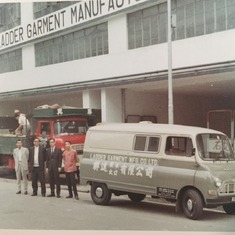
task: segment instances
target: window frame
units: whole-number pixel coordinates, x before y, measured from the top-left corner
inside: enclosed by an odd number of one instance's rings
[[[132,150],[134,151],[132,152],[138,152],[151,153],[156,154],[160,152],[161,140],[161,136],[159,135],[148,135],[140,134],[136,134],[134,137]],[[145,143],[145,145],[144,150],[138,150],[135,148],[136,144],[136,139],[139,137],[144,137],[146,138]],[[157,138],[158,140],[157,150],[155,151],[151,151],[147,149],[149,149],[150,139],[153,138]]]
[[[191,136],[182,136],[168,135],[170,136],[166,136],[166,139],[164,149],[164,154],[167,156],[187,157],[191,157],[193,156],[188,156],[187,148],[188,140],[190,140],[191,141],[192,149],[194,148],[193,145],[193,140]],[[175,140],[173,139],[179,139],[179,140],[176,141],[178,142],[177,145],[178,145],[177,148],[174,148],[174,145],[172,144],[172,140]],[[183,145],[184,143],[184,148],[183,151],[180,147],[180,145],[183,143],[180,143],[180,138],[181,139],[185,139]],[[171,146],[166,146],[169,144],[168,141],[169,137],[171,139]]]

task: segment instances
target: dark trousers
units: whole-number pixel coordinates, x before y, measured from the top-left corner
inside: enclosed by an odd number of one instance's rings
[[[49,180],[51,192],[52,195],[55,195],[55,183],[56,185],[56,194],[59,195],[60,195],[60,186],[59,175],[58,168],[54,168],[52,167],[50,168],[49,169]]]
[[[44,195],[46,194],[45,179],[45,174],[44,170],[39,168],[40,167],[33,167],[32,174],[32,183],[33,193],[36,194],[37,194],[38,188],[38,181],[40,181],[41,185],[41,194]]]
[[[73,188],[74,196],[77,196],[78,195],[76,185],[75,176],[75,172],[66,172],[66,178],[68,187],[69,195],[72,196],[73,196],[72,190]]]

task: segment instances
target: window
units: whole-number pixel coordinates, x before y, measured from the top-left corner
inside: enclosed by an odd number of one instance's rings
[[[18,50],[13,51],[2,54],[0,54],[0,73],[4,73],[14,71],[21,70],[22,68],[22,49],[18,49]]]
[[[234,154],[232,149],[230,143],[229,139],[226,136],[218,134],[199,134],[196,139],[197,140],[197,144],[199,155],[202,159],[208,161],[218,161],[225,160],[223,161],[231,160],[235,160]]]
[[[221,31],[226,30],[226,6],[225,1],[217,0],[216,1],[216,31]]]
[[[41,128],[40,132],[42,135],[43,132],[47,134],[45,135],[50,135],[51,133],[50,127],[50,123],[41,123]]]
[[[168,155],[185,156],[189,156],[189,158],[192,154],[192,152],[193,146],[192,141],[190,138],[186,137],[167,137],[166,144],[165,153]]]
[[[137,136],[135,137],[134,150],[137,151],[141,151],[154,152],[158,152],[159,148],[160,137],[159,139],[159,137],[143,136]]]
[[[108,54],[108,31],[107,22],[102,24],[98,25],[81,30],[77,31],[52,39],[42,42],[35,44],[35,58],[37,67],[42,66],[80,59],[97,56],[105,54]]]
[[[172,14],[176,14],[176,28],[172,29],[172,40],[178,40],[212,33],[235,28],[235,0],[171,0],[172,4]],[[128,37],[129,49],[131,49],[167,42],[167,1],[151,7],[128,14]]]
[[[128,29],[129,45],[129,49],[147,46],[152,45],[159,43],[165,42],[167,38],[167,27],[166,29],[167,21],[167,10],[166,3],[164,3],[132,13],[128,15]]]
[[[81,1],[55,1],[53,2],[35,2],[33,5],[34,19],[38,18],[51,13],[59,10],[69,6],[77,3]]]
[[[144,151],[145,150],[146,140],[147,138],[144,136],[137,136],[135,140],[135,143],[134,150],[140,151]]]
[[[11,29],[19,25],[20,25],[21,21],[20,16],[20,3],[0,3],[0,33],[7,30]]]
[[[159,143],[159,138],[157,137],[150,137],[149,140],[148,149],[146,150],[153,152],[157,152],[158,151]]]
[[[227,28],[230,29],[235,28],[235,1],[233,0],[227,0],[227,23],[228,21],[227,26]]]
[[[55,135],[72,135],[85,134],[87,130],[87,125],[86,121],[57,121],[59,122],[55,122],[54,125]]]

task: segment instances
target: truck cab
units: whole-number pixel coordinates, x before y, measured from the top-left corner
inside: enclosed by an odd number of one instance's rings
[[[78,166],[82,155],[85,138],[85,136],[89,126],[95,125],[96,123],[100,121],[100,110],[96,109],[88,109],[66,106],[58,107],[44,106],[40,106],[34,109],[33,109],[31,121],[32,132],[30,136],[19,136],[14,133],[13,129],[16,129],[17,123],[14,118],[4,117],[5,122],[1,121],[0,142],[0,166],[6,167],[8,170],[12,171],[14,168],[14,161],[12,156],[13,150],[16,146],[15,147],[16,140],[21,139],[23,142],[23,146],[28,148],[33,146],[33,138],[38,137],[42,142],[46,143],[44,147],[49,147],[48,143],[50,138],[54,138],[56,142],[56,147],[62,148],[62,152],[65,148],[65,141],[70,141],[73,148],[77,151],[78,155]],[[6,122],[7,125],[3,124]]]
[[[65,148],[65,141],[70,141],[74,149],[79,153],[83,152],[83,147],[86,133],[88,129],[88,120],[92,115],[92,111],[87,109],[67,107],[65,107],[54,109],[47,108],[47,109],[42,108],[38,108],[34,109],[33,114],[34,119],[37,121],[37,125],[36,130],[34,134],[42,140],[43,138],[49,140],[50,138],[54,138],[56,142],[56,146],[62,149],[62,152]]]
[[[62,149],[63,152],[64,148],[64,145],[65,141],[70,141],[74,149],[80,152],[83,150],[83,144],[85,139],[85,135],[88,129],[87,120],[85,117],[74,117],[70,116],[72,117],[63,117],[40,120],[38,120],[38,123],[36,131],[36,136],[37,136],[41,139],[46,138],[47,140],[53,137],[56,141],[56,146]]]

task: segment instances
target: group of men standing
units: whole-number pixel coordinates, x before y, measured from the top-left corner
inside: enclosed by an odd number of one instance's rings
[[[22,140],[17,140],[16,147],[13,152],[13,156],[15,161],[15,167],[18,189],[17,194],[22,194],[20,193],[28,194],[28,182],[27,178],[28,170],[31,174],[32,180],[32,184],[33,192],[31,196],[37,196],[38,192],[38,180],[41,184],[41,194],[44,198],[46,195],[46,189],[45,174],[48,173],[49,178],[50,190],[50,194],[46,197],[55,197],[60,198],[61,186],[60,188],[59,172],[61,171],[62,159],[64,163],[64,169],[66,176],[69,194],[66,198],[72,198],[74,192],[74,196],[77,201],[79,199],[77,190],[75,177],[77,157],[77,152],[71,148],[71,144],[68,140],[65,143],[66,150],[62,153],[60,148],[55,147],[55,139],[51,138],[49,141],[50,148],[44,148],[40,143],[40,139],[35,137],[33,144],[29,149],[22,146]],[[23,182],[23,193],[21,190],[21,178]],[[56,187],[56,195],[55,192],[55,185]]]

